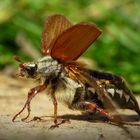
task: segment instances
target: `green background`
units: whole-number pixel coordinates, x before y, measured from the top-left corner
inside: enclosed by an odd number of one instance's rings
[[[2,70],[9,66],[15,66],[16,64],[12,58],[13,55],[18,55],[25,61],[35,59],[40,56],[41,36],[42,29],[45,21],[48,16],[55,14],[63,14],[68,18],[74,23],[83,22],[93,22],[97,24],[99,28],[101,28],[103,32],[99,39],[85,52],[84,56],[94,60],[95,66],[93,69],[99,69],[105,71],[114,73],[123,76],[128,82],[131,87],[135,93],[140,93],[140,0],[88,0],[17,0],[1,0],[0,3],[0,69]]]

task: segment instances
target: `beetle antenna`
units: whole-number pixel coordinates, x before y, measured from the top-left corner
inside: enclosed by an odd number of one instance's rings
[[[18,62],[22,63],[21,59],[17,56],[15,56],[17,55],[13,56],[14,57],[12,58]]]
[[[14,57],[13,55],[13,59],[17,61],[18,62],[20,62],[19,67],[24,68],[25,67],[23,63],[19,57],[15,55]]]

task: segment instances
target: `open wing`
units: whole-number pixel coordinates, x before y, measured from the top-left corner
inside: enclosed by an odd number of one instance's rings
[[[81,24],[77,24],[69,28],[60,35],[55,42],[51,52],[51,56],[59,60],[64,62],[71,61],[75,60],[84,53],[87,48],[94,42],[101,33],[101,31],[97,28],[95,24],[83,23],[79,23]]]
[[[59,15],[56,15],[48,17],[47,21],[46,21],[42,35],[42,53],[45,55],[50,54],[50,52],[52,48],[54,43],[60,34],[67,29],[72,26],[72,25],[65,16]]]

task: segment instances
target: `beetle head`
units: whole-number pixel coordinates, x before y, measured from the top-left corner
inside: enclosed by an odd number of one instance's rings
[[[15,56],[14,55],[14,59],[19,62],[20,62],[19,67],[19,71],[17,75],[21,77],[32,78],[34,78],[36,75],[37,68],[37,64],[36,64],[33,62],[27,63],[23,63],[20,59],[19,57]]]

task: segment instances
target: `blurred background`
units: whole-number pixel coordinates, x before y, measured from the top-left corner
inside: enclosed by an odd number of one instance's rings
[[[138,0],[85,0],[35,0],[17,0],[19,1],[11,0],[1,0],[0,3],[0,68],[1,72],[7,73],[16,73],[16,69],[19,65],[12,59],[13,55],[17,55],[21,57],[25,61],[29,61],[41,57],[41,52],[40,48],[41,44],[41,35],[45,20],[49,16],[55,14],[62,14],[66,16],[72,23],[85,22],[93,22],[97,24],[99,28],[101,28],[103,32],[99,39],[85,52],[84,57],[88,58],[88,60],[92,60],[94,64],[92,68],[98,70],[109,72],[119,75],[125,78],[133,91],[136,93],[140,93],[140,1]]]

